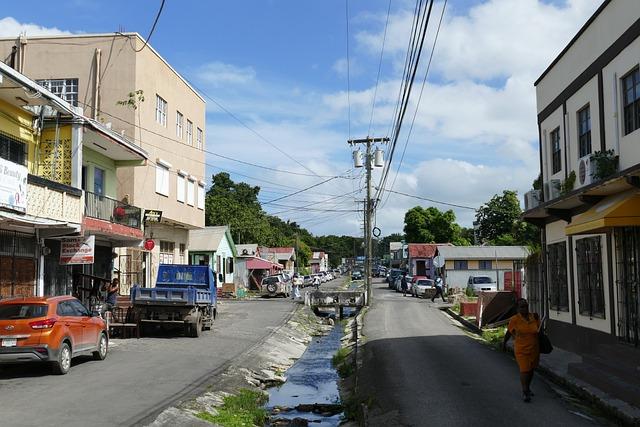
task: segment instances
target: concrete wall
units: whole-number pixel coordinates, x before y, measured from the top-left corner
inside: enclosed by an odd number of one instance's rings
[[[83,150],[83,166],[86,167],[86,179],[87,191],[94,192],[94,176],[95,168],[99,168],[105,171],[104,195],[113,198],[117,198],[118,196],[117,191],[116,162],[113,160],[91,149],[84,147]]]

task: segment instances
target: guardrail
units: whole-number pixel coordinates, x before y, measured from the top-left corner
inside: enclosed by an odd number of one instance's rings
[[[134,228],[141,229],[141,209],[135,206],[129,205],[109,197],[89,192],[85,192],[85,216],[102,220]]]

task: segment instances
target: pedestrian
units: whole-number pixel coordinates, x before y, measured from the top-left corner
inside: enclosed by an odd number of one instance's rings
[[[522,398],[524,402],[530,402],[533,395],[530,388],[535,368],[538,366],[540,356],[538,335],[541,323],[537,313],[530,313],[527,299],[521,298],[517,300],[517,314],[511,317],[504,337],[503,346],[503,351],[506,351],[506,344],[512,336],[515,338],[514,347],[514,354],[519,367],[522,392]]]
[[[320,286],[320,279],[318,275],[314,275],[313,282],[314,287],[315,285],[316,290],[318,290]]]
[[[114,278],[110,283],[106,282],[102,285],[101,290],[106,292],[107,294],[105,301],[100,312],[101,315],[104,319],[106,311],[112,311],[117,303],[117,298],[120,289],[119,282],[119,278]]]
[[[298,275],[296,274],[293,279],[292,288],[293,286],[292,293],[292,299],[296,299],[300,298],[300,293],[299,289],[302,284],[302,278]]]
[[[435,298],[439,296],[441,296],[444,303],[446,300],[444,294],[444,288],[443,281],[441,277],[437,277],[435,281],[435,293],[431,300],[433,302],[435,302]]]
[[[401,288],[404,296],[406,297],[406,295],[408,287],[407,278],[406,280],[407,273],[405,270],[402,275],[401,282]]]

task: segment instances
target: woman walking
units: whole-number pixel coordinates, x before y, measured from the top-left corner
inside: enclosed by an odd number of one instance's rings
[[[538,366],[540,354],[538,333],[540,328],[540,320],[537,313],[530,313],[527,300],[523,298],[517,299],[517,307],[518,313],[510,319],[504,339],[503,348],[506,352],[506,344],[513,335],[515,339],[514,348],[514,354],[519,367],[523,402],[530,402],[533,395],[530,388],[535,368]]]

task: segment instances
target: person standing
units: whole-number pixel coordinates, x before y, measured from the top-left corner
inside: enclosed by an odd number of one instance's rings
[[[435,283],[435,293],[431,300],[433,302],[435,302],[435,298],[439,296],[442,298],[443,302],[447,302],[444,296],[444,286],[443,281],[441,277],[437,277]]]
[[[105,301],[103,305],[100,313],[103,318],[106,312],[113,310],[117,303],[117,298],[120,289],[119,282],[119,278],[115,278],[110,282],[112,283],[106,282],[102,286],[101,290],[106,292],[107,294]]]
[[[527,300],[523,298],[517,299],[517,307],[518,313],[511,317],[505,335],[502,347],[506,352],[506,344],[512,336],[515,338],[514,347],[514,352],[517,363],[519,367],[522,392],[522,398],[524,402],[530,402],[533,395],[530,388],[535,369],[538,365],[540,356],[538,335],[540,327],[540,320],[537,313],[530,313]]]
[[[406,293],[408,288],[408,285],[406,277],[407,275],[407,271],[403,272],[401,280],[401,288],[404,296],[406,297]]]

